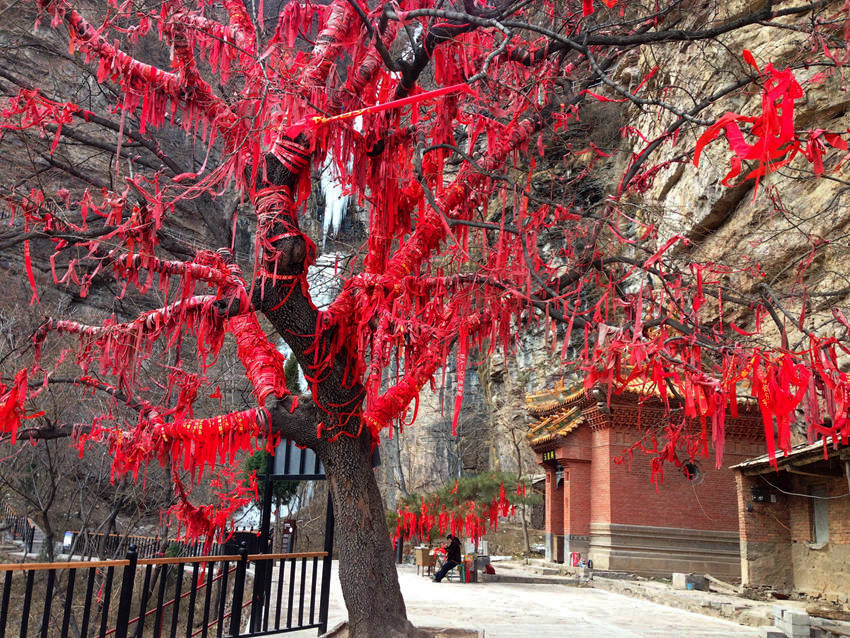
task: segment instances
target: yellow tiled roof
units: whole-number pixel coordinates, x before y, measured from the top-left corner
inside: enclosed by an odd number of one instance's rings
[[[530,426],[530,430],[527,436],[530,444],[535,445],[551,440],[557,436],[564,436],[579,427],[583,421],[583,418],[579,406],[574,406],[564,411],[544,418]]]
[[[537,415],[542,415],[555,411],[579,400],[584,392],[583,382],[572,385],[568,390],[565,386],[563,378],[562,379],[554,388],[534,393],[530,393],[526,395],[526,409],[530,414]]]

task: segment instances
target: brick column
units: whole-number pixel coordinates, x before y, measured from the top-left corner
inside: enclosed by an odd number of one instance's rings
[[[739,526],[741,546],[741,571],[743,584],[752,586],[767,585],[778,587],[793,587],[794,583],[792,550],[791,525],[788,497],[774,490],[765,489],[765,483],[756,476],[743,475],[739,471],[736,475],[736,483],[739,513]],[[758,488],[772,496],[767,502],[753,503],[752,490]]]
[[[590,529],[591,509],[590,488],[591,490],[590,473],[591,465],[589,461],[573,459],[558,459],[564,469],[564,497],[563,504],[564,558],[565,562],[569,562],[571,552],[578,552],[587,560],[590,546]]]
[[[543,465],[546,476],[545,501],[545,554],[546,560],[558,562],[563,560],[563,538],[564,530],[563,526],[564,520],[563,514],[564,506],[563,487],[557,487],[556,469],[548,465]]]

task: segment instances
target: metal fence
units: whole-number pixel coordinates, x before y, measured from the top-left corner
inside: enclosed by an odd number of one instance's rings
[[[135,545],[138,558],[202,556],[205,552],[214,555],[227,553],[222,543],[214,543],[206,549],[204,539],[188,542],[149,536],[112,534],[85,531],[66,531],[63,541],[62,550],[66,554],[73,546],[74,554],[84,559],[100,558],[105,559],[119,557],[127,553],[131,545]]]
[[[0,516],[2,516],[3,522],[2,526],[14,541],[22,541],[28,552],[32,552],[37,528],[34,522],[26,516],[16,513],[5,501],[0,503]]]
[[[124,560],[31,564],[0,564],[2,587],[0,594],[0,636],[27,638],[77,635],[89,638],[164,638],[211,638],[261,636],[277,633],[314,628],[321,634],[327,627],[330,568],[330,558],[327,552],[249,555],[244,543],[237,555],[161,558],[139,558],[137,548],[132,545]]]
[[[113,534],[87,531],[69,531],[65,533],[62,546],[62,553],[68,553],[73,547],[75,555],[83,559],[107,559],[119,557],[127,553],[131,545],[136,545],[138,558],[171,557],[186,557],[237,553],[242,542],[246,543],[250,553],[261,553],[260,542],[260,530],[245,527],[235,529],[224,543],[214,542],[208,547],[203,538],[192,541],[186,541],[149,536]],[[282,546],[283,552],[294,552],[294,529],[284,527]],[[271,529],[270,536],[275,531]],[[270,544],[274,539],[268,539]]]

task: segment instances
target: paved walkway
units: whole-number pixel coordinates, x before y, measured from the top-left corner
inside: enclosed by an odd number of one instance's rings
[[[757,638],[760,632],[755,628],[593,588],[548,584],[492,583],[466,584],[442,582],[438,583],[417,575],[414,567],[400,566],[399,577],[410,620],[417,626],[458,627],[483,630],[485,638],[564,638],[658,638],[665,637],[714,638],[728,637]],[[334,564],[329,623],[329,629],[346,618],[341,591]],[[298,632],[289,636],[315,637],[315,632]]]

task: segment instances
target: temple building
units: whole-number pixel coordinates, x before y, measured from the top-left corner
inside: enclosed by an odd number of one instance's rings
[[[764,451],[763,425],[755,403],[739,402],[737,417],[726,416],[724,453],[718,469],[711,439],[711,423],[701,424],[699,418],[688,424],[691,441],[699,441],[702,426],[707,428],[706,443],[697,450],[692,461],[679,450],[680,466],[668,460],[653,472],[655,433],[661,442],[671,418],[658,396],[644,396],[638,388],[608,394],[607,388],[586,389],[582,383],[566,389],[562,381],[557,388],[526,396],[527,412],[533,418],[527,438],[546,474],[545,504],[546,558],[560,563],[577,557],[592,560],[594,568],[640,574],[669,576],[672,572],[700,572],[728,579],[741,577],[738,507],[735,476],[730,467]],[[633,448],[639,441],[645,450]]]

